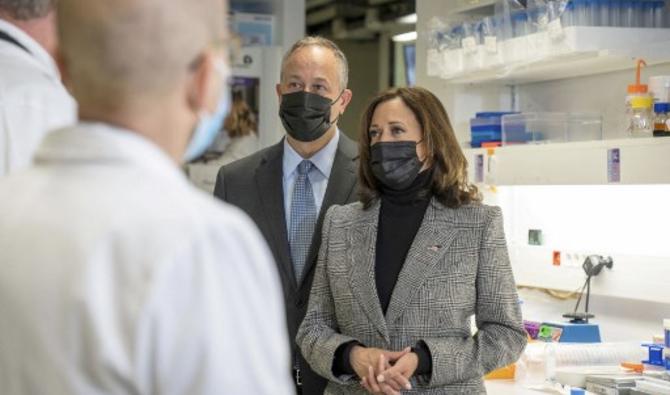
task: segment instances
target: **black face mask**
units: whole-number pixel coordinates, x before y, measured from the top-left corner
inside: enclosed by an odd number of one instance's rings
[[[375,177],[381,184],[390,189],[400,191],[408,188],[416,178],[423,164],[417,156],[416,147],[420,142],[406,141],[394,141],[392,142],[378,142],[371,146],[370,151],[370,163],[372,172]]]
[[[323,136],[336,120],[332,122],[330,121],[331,111],[331,107],[340,97],[342,93],[332,103],[328,98],[312,93],[304,91],[299,91],[282,95],[279,113],[280,118],[283,125],[289,135],[299,141],[304,142],[309,142],[314,141]]]

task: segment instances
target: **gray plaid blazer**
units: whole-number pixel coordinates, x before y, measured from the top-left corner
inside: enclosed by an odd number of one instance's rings
[[[413,390],[406,393],[435,394],[469,394],[486,393],[481,376],[495,369],[510,364],[518,359],[526,343],[515,285],[505,242],[501,209],[476,203],[451,210],[434,199],[430,203],[396,283],[386,315],[383,315],[376,290],[374,275],[376,235],[380,205],[379,200],[365,211],[360,202],[342,206],[331,206],[325,217],[321,247],[307,313],[297,335],[297,342],[306,360],[315,371],[330,380],[325,394],[365,394],[357,378],[352,376],[334,376],[332,370],[335,351],[341,344],[356,340],[367,346],[399,351],[422,340],[428,345],[432,360],[432,374],[412,377]],[[477,334],[471,335],[470,318],[476,316]]]

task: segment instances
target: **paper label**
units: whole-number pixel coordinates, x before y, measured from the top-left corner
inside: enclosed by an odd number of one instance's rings
[[[426,66],[427,70],[426,71],[428,76],[440,76],[440,63],[441,57],[439,51],[435,49],[429,49],[427,52],[427,62]]]
[[[477,154],[475,160],[475,183],[483,183],[484,179],[484,155],[482,154]]]
[[[608,149],[607,162],[607,167],[608,183],[619,183],[621,180],[620,168],[621,164],[620,149],[618,148]]]
[[[467,37],[462,40],[462,46],[465,52],[468,53],[472,53],[476,51],[476,48],[477,44],[475,38],[471,36]]]
[[[488,53],[497,53],[498,48],[497,43],[497,37],[495,36],[485,36],[484,40],[485,44],[485,47]]]

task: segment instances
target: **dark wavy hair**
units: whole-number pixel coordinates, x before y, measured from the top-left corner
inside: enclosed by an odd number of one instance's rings
[[[359,191],[360,199],[366,209],[370,207],[374,200],[378,198],[380,187],[372,172],[370,164],[370,139],[369,130],[375,110],[382,103],[399,97],[414,114],[421,128],[423,141],[425,145],[427,154],[426,160],[429,168],[432,168],[432,175],[431,192],[436,199],[447,207],[456,208],[469,203],[481,201],[481,196],[476,186],[469,183],[467,175],[467,161],[458,143],[446,111],[437,97],[428,90],[418,87],[402,87],[387,90],[379,94],[370,101],[362,116],[360,129],[359,148]]]
[[[44,17],[55,7],[56,0],[0,0],[0,13],[5,13],[15,20],[29,20]]]

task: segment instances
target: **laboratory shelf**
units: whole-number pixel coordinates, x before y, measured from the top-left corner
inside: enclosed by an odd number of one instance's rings
[[[558,26],[543,32],[498,42],[495,52],[483,45],[464,49],[447,50],[440,52],[433,50],[428,51],[427,70],[429,75],[438,76],[454,84],[493,82],[499,82],[508,84],[546,81],[597,74],[627,69],[635,67],[634,58],[642,57],[651,65],[670,62],[670,29],[647,28],[589,27],[584,26],[572,27],[564,27]]]
[[[464,149],[469,165],[469,175],[472,182],[499,185],[605,185],[628,184],[670,184],[670,136],[656,138],[642,138],[559,143],[512,145],[495,148],[491,154],[485,149]]]

